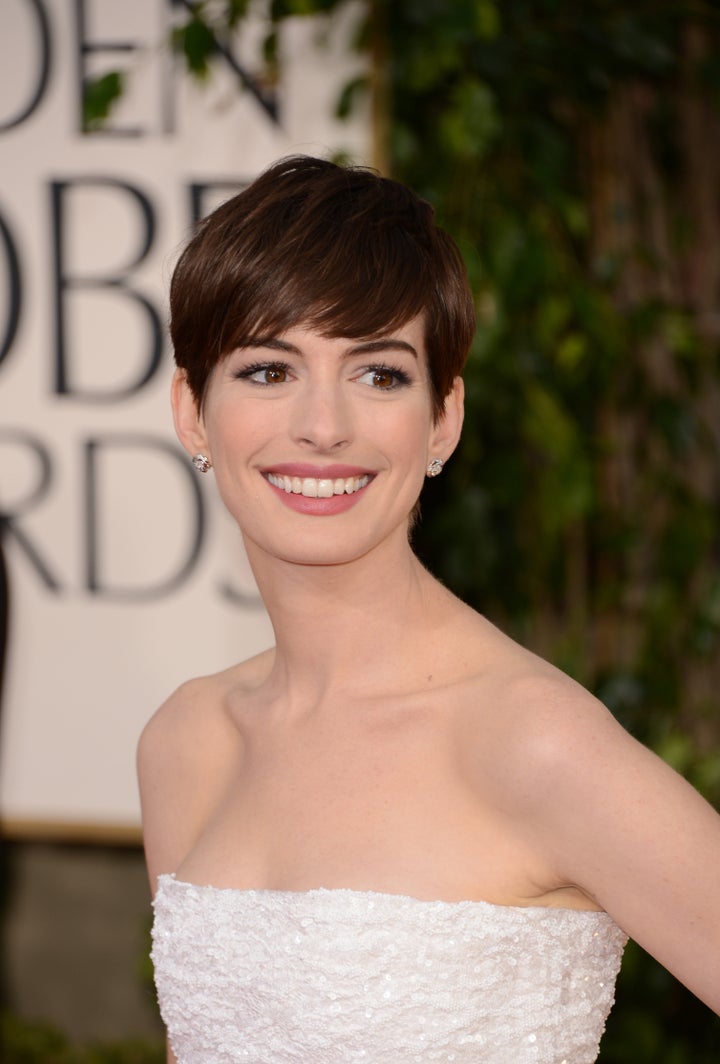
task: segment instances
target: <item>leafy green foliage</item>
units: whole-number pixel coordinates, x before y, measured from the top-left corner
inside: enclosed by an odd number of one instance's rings
[[[215,51],[215,36],[212,29],[199,16],[193,15],[188,22],[176,29],[173,34],[173,45],[176,51],[181,52],[185,59],[189,71],[196,77],[203,80],[208,77],[210,70],[210,60]]]
[[[120,72],[114,71],[97,78],[86,80],[83,87],[83,130],[89,132],[101,128],[108,119],[114,106],[121,97],[124,90],[124,77]]]
[[[202,82],[210,76],[211,60],[216,54],[219,40],[227,40],[238,27],[248,12],[249,0],[224,0],[220,3],[201,0],[201,2],[184,4],[189,14],[187,20],[175,28],[172,34],[172,44],[175,51],[184,57],[188,72]]]
[[[49,1025],[21,1020],[9,1014],[0,1014],[0,1043],[3,1048],[3,1059],[6,1064],[164,1064],[166,1057],[164,1038],[152,1042],[143,1042],[138,1040],[109,1044],[75,1045],[56,1029]]]

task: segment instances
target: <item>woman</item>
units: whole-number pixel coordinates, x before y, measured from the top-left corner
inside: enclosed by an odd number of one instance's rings
[[[437,475],[457,444],[462,422],[462,368],[473,333],[472,301],[458,250],[433,221],[431,208],[395,182],[307,157],[279,162],[204,222],[179,261],[171,290],[172,334],[178,366],[172,390],[178,436],[201,473],[212,468],[224,503],[237,522],[275,633],[275,647],[248,661],[182,686],[150,721],[140,742],[139,765],[148,866],[155,897],[154,959],[161,1005],[170,1035],[169,1059],[185,1064],[454,1061],[493,1064],[582,1064],[595,1060],[626,935],[632,935],[713,1009],[720,1010],[720,818],[687,783],[624,732],[602,705],[563,674],[517,645],[443,588],[417,561],[407,539],[423,477]]]

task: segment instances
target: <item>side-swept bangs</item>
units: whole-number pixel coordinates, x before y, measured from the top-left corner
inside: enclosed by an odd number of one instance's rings
[[[452,239],[434,224],[432,207],[401,184],[361,167],[343,167],[307,156],[282,159],[203,221],[179,260],[171,284],[171,332],[177,365],[184,369],[199,408],[202,404],[211,372],[231,351],[260,336],[277,335],[300,323],[331,337],[370,338],[388,333],[423,314],[434,413],[436,417],[465,361],[474,330],[473,304],[462,259]]]

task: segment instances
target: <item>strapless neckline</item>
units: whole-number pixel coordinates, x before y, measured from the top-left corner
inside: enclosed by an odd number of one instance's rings
[[[606,912],[537,906],[505,906],[481,900],[428,900],[377,891],[320,887],[299,891],[198,885],[169,874],[160,875],[154,903],[153,961],[161,1011],[179,1064],[381,1064],[509,1064],[592,1064],[613,998],[615,981],[626,937]]]
[[[458,911],[486,910],[502,913],[539,913],[546,917],[555,914],[565,917],[600,917],[604,920],[612,920],[605,910],[575,909],[569,907],[534,905],[511,905],[476,899],[468,899],[451,901],[444,899],[423,899],[401,893],[340,887],[317,887],[300,890],[269,888],[247,888],[227,887],[198,883],[178,878],[175,873],[163,873],[158,876],[158,889],[164,888],[171,883],[179,888],[251,899],[289,899],[293,901],[308,900],[344,900],[363,903],[368,902],[391,905],[396,903],[411,907],[427,906]]]

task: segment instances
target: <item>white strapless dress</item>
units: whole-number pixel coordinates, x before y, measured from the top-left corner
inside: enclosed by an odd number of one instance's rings
[[[508,907],[482,902],[423,901],[396,895],[339,889],[298,892],[226,889],[193,885],[163,874],[156,894],[152,955],[161,1011],[179,1064],[415,1064],[589,1064],[596,1060],[599,1042],[614,998],[614,987],[626,937],[607,914],[563,909]]]

